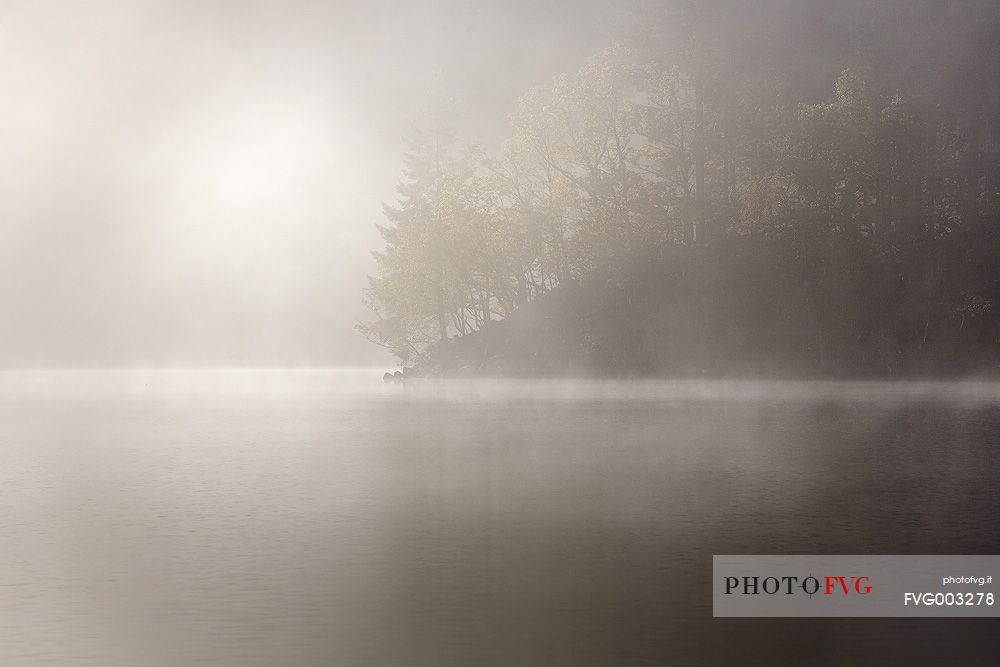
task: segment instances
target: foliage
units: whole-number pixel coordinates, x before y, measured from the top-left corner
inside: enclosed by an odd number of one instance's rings
[[[821,294],[824,284],[846,286],[848,265],[816,253],[816,244],[862,252],[878,279],[913,286],[906,301],[922,323],[921,346],[934,334],[927,312],[937,317],[935,327],[990,327],[998,288],[987,272],[960,268],[980,248],[992,247],[1000,201],[1000,161],[993,128],[978,121],[994,108],[979,95],[957,95],[951,88],[912,84],[914,77],[888,76],[885,62],[854,63],[830,74],[824,95],[791,65],[774,66],[751,35],[738,38],[719,28],[722,3],[665,3],[659,16],[671,26],[651,33],[672,36],[667,46],[638,39],[632,49],[617,44],[594,56],[584,67],[525,93],[510,116],[512,134],[495,157],[473,148],[460,151],[443,121],[414,136],[406,154],[399,202],[385,208],[386,224],[379,228],[386,243],[365,296],[377,319],[360,327],[369,338],[390,348],[405,362],[419,361],[435,344],[482,330],[558,290],[569,290],[600,275],[617,289],[649,290],[634,274],[652,253],[683,264],[685,252],[720,262],[715,271],[727,271],[724,248],[739,248],[739,239],[757,239],[786,253],[778,264],[800,270],[810,256],[825,257],[801,276]],[[868,322],[863,337],[880,341],[879,322]],[[765,24],[743,15],[749,30],[764,35]],[[700,12],[715,12],[711,32]]]

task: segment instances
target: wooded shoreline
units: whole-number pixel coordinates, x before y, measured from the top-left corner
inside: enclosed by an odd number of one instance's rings
[[[785,34],[773,30],[789,17],[788,9],[724,2],[716,4],[667,3],[643,16],[650,30],[636,28],[629,43],[614,43],[580,69],[525,92],[510,115],[511,135],[495,155],[473,144],[461,149],[443,111],[411,138],[396,203],[385,206],[384,241],[366,296],[375,318],[358,326],[364,335],[424,372],[516,375],[866,377],[963,377],[995,374],[1000,362],[1000,99],[991,83],[1000,80],[1000,57],[948,55],[943,39],[968,28],[960,11],[939,17],[941,31],[913,34],[906,43],[883,40],[900,17],[863,12],[864,31],[832,11]],[[914,3],[899,11],[924,22],[930,9]],[[824,43],[825,31],[837,31],[842,39]]]

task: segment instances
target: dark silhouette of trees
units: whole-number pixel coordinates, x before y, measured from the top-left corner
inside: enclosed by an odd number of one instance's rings
[[[884,9],[803,2],[674,1],[634,4],[631,46],[613,45],[578,70],[525,93],[511,115],[512,135],[495,158],[473,149],[459,153],[442,127],[415,136],[406,158],[398,205],[386,206],[385,247],[367,295],[377,317],[361,330],[408,361],[431,357],[444,367],[450,354],[478,366],[504,349],[532,349],[529,355],[563,357],[566,368],[601,349],[601,372],[669,372],[696,366],[678,361],[687,352],[719,360],[719,373],[757,355],[811,373],[899,374],[974,371],[992,367],[1000,335],[997,221],[1000,210],[1000,121],[998,9],[979,0],[960,3],[981,22],[921,0]],[[704,300],[728,303],[733,292],[758,308],[718,309]],[[735,343],[731,329],[772,348],[766,354]],[[969,39],[987,58],[965,48],[949,50],[947,37]],[[878,31],[901,23],[912,31],[901,36]],[[915,29],[936,18],[938,30]],[[533,338],[536,344],[522,345],[510,337]]]

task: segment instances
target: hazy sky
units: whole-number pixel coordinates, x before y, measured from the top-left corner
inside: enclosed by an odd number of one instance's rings
[[[368,314],[360,303],[383,201],[393,200],[405,134],[440,94],[458,99],[468,132],[488,141],[504,136],[506,115],[523,89],[577,66],[611,39],[605,16],[581,2],[337,2],[0,0],[0,366],[187,366],[362,365],[391,362],[389,356],[362,339],[352,327]]]

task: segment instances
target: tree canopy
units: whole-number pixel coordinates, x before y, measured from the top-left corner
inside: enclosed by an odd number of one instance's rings
[[[998,99],[969,79],[961,85],[937,78],[951,69],[969,75],[994,65],[929,59],[922,77],[873,47],[843,57],[846,66],[798,68],[788,35],[767,49],[768,24],[750,18],[743,4],[672,2],[643,14],[653,28],[635,31],[630,46],[614,43],[577,70],[526,92],[510,114],[511,136],[494,156],[474,147],[460,150],[444,121],[414,135],[406,156],[398,203],[385,207],[386,224],[379,227],[386,244],[366,296],[377,318],[360,328],[371,339],[392,349],[405,363],[418,360],[438,341],[465,336],[506,318],[550,292],[600,275],[621,283],[635,280],[636,264],[656,251],[663,257],[683,257],[684,248],[718,260],[717,272],[726,272],[725,252],[696,250],[752,242],[780,247],[784,263],[809,262],[816,247],[845,248],[886,268],[879,279],[910,284],[925,343],[932,318],[941,326],[982,328],[981,340],[995,344],[994,303],[999,296],[993,256],[1000,199],[1000,147],[997,140]],[[824,280],[846,280],[850,265],[819,262],[811,269]],[[830,73],[819,86],[815,73]]]

